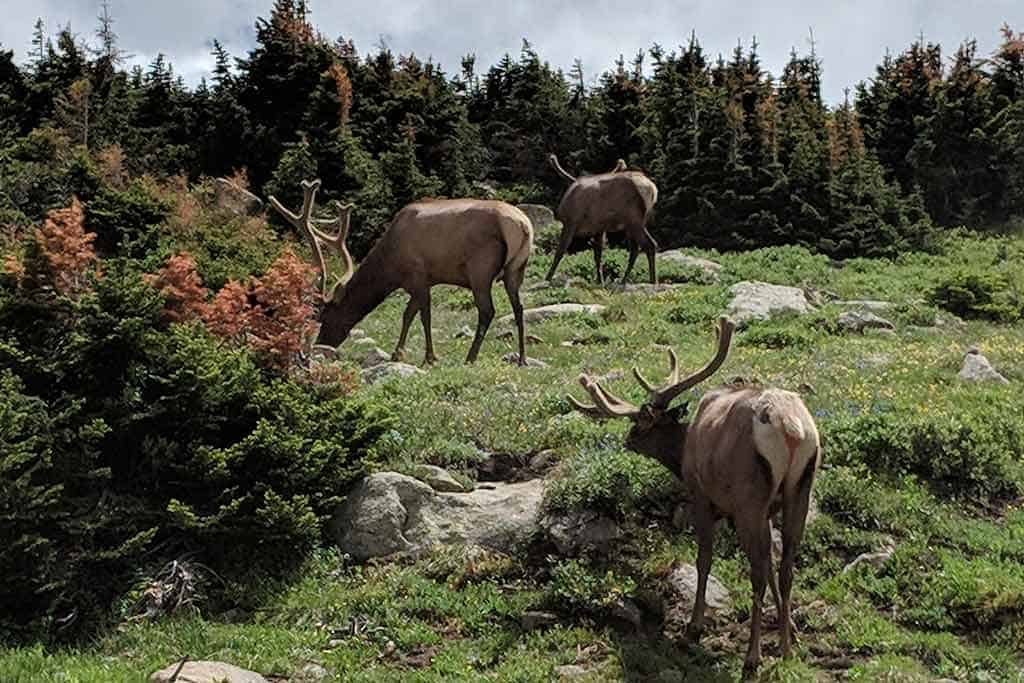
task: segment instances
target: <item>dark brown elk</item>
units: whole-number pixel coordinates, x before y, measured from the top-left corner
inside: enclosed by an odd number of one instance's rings
[[[630,245],[630,255],[623,282],[628,279],[641,248],[647,255],[651,282],[657,283],[655,259],[658,245],[647,230],[647,223],[658,196],[657,186],[642,172],[628,170],[621,158],[611,172],[575,178],[562,168],[556,156],[552,153],[549,157],[550,165],[571,184],[560,201],[556,215],[563,225],[560,241],[547,276],[551,280],[561,260],[575,237],[591,237],[597,281],[603,285],[602,258],[608,232],[625,231]]]
[[[779,616],[782,654],[788,657],[794,636],[791,615],[791,594],[795,555],[803,535],[812,485],[821,461],[819,437],[814,420],[798,395],[787,391],[746,384],[720,386],[705,393],[692,420],[686,423],[687,403],[671,407],[672,400],[709,377],[726,361],[734,325],[723,317],[719,325],[717,354],[704,368],[681,381],[678,376],[678,361],[670,349],[671,372],[666,386],[655,388],[634,368],[635,377],[650,395],[646,403],[639,407],[618,398],[589,376],[580,376],[580,382],[595,402],[590,406],[568,397],[576,409],[595,419],[628,418],[633,424],[624,443],[629,450],[654,458],[687,484],[693,499],[693,522],[698,542],[698,590],[686,637],[691,642],[698,640],[703,629],[706,585],[712,562],[712,547],[716,522],[722,517],[731,517],[740,542],[750,560],[753,603],[746,670],[753,670],[759,664],[762,606],[766,583],[770,586]],[[782,559],[777,578],[772,569],[771,518],[782,509]]]
[[[436,362],[432,341],[430,289],[437,284],[457,285],[472,290],[478,313],[477,330],[465,362],[474,363],[494,314],[492,284],[501,278],[511,303],[519,334],[519,363],[525,364],[525,331],[519,291],[532,249],[533,237],[531,222],[521,211],[503,202],[471,199],[425,200],[409,204],[398,212],[385,232],[356,269],[345,245],[351,207],[335,203],[340,216],[326,221],[311,218],[319,181],[303,181],[303,204],[299,215],[287,210],[273,197],[268,198],[272,206],[310,241],[316,265],[321,274],[323,304],[317,345],[336,347],[344,341],[354,327],[393,292],[403,288],[410,296],[393,360],[403,359],[409,327],[418,312],[422,321],[425,338],[425,363]],[[345,273],[328,287],[324,248],[339,253],[345,265]],[[333,233],[324,231],[330,225],[338,226]]]

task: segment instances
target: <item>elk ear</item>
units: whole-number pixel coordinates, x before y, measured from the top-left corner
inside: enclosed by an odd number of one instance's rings
[[[667,417],[676,422],[680,422],[687,416],[689,404],[688,402],[684,402],[668,411],[666,414]]]

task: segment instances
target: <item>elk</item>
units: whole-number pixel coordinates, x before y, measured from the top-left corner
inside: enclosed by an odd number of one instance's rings
[[[563,169],[556,156],[551,153],[549,161],[558,174],[571,184],[560,201],[556,214],[563,225],[560,241],[546,279],[550,281],[566,251],[575,237],[590,237],[593,249],[597,282],[604,284],[602,258],[608,232],[624,231],[630,242],[630,255],[622,283],[627,281],[641,248],[647,254],[651,283],[657,284],[655,257],[658,247],[646,226],[658,194],[656,185],[642,172],[628,170],[624,161],[620,159],[611,172],[576,178]]]
[[[646,403],[639,407],[617,397],[590,376],[581,375],[579,381],[595,403],[590,406],[568,396],[575,409],[594,419],[629,418],[633,423],[624,443],[627,449],[655,459],[686,483],[693,500],[693,522],[698,542],[698,586],[694,609],[686,631],[687,641],[697,643],[703,629],[706,585],[711,566],[715,526],[721,517],[730,517],[750,562],[753,597],[749,644],[744,669],[750,673],[759,664],[762,606],[766,583],[770,586],[781,626],[780,644],[783,656],[789,656],[795,630],[791,618],[791,592],[796,552],[803,535],[812,485],[821,461],[819,438],[815,422],[797,393],[750,384],[723,385],[705,393],[691,422],[685,422],[687,402],[671,408],[671,402],[683,392],[703,382],[721,366],[728,355],[734,324],[723,317],[719,322],[717,353],[705,367],[680,381],[676,354],[669,349],[671,371],[666,385],[655,387],[634,367],[635,378],[649,394]],[[782,509],[782,557],[778,577],[773,573],[771,518]]]
[[[396,290],[404,289],[411,297],[404,312],[400,336],[392,359],[403,360],[408,330],[418,312],[425,334],[425,365],[436,362],[431,333],[431,287],[442,283],[471,289],[478,312],[477,330],[465,362],[474,363],[495,312],[491,292],[494,281],[501,278],[511,303],[519,335],[519,364],[526,364],[523,310],[519,294],[533,242],[532,226],[526,215],[511,205],[497,201],[468,199],[420,200],[401,209],[357,269],[345,244],[352,206],[335,202],[339,217],[327,221],[311,218],[320,180],[302,182],[304,200],[299,215],[285,209],[275,197],[269,197],[270,204],[310,242],[316,267],[320,273],[323,305],[320,314],[321,326],[316,344],[335,348],[347,338],[352,328]],[[344,274],[328,287],[324,249],[339,253],[344,263]],[[324,229],[336,225],[333,233]]]

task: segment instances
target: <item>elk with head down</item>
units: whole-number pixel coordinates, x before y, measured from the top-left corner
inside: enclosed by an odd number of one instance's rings
[[[688,641],[696,642],[703,628],[706,585],[711,566],[714,529],[720,517],[730,517],[750,562],[753,599],[750,634],[745,670],[752,671],[759,663],[762,605],[766,584],[770,586],[779,616],[782,654],[788,656],[792,645],[791,594],[795,555],[803,534],[813,482],[821,461],[819,437],[814,421],[798,394],[749,384],[724,385],[706,392],[692,420],[686,423],[687,402],[671,408],[671,401],[711,376],[726,360],[734,327],[730,320],[720,319],[717,352],[713,360],[692,376],[679,380],[676,354],[670,350],[671,371],[667,384],[656,389],[634,368],[636,379],[649,393],[648,401],[639,407],[615,396],[594,379],[582,374],[580,381],[595,403],[588,406],[569,396],[574,408],[595,419],[628,418],[633,424],[624,443],[629,450],[654,458],[687,484],[693,499],[693,523],[698,539],[698,585],[694,609],[687,630]],[[772,516],[782,509],[782,557],[778,577],[772,572]]]
[[[556,215],[563,225],[560,241],[546,279],[551,280],[567,249],[575,237],[591,237],[597,281],[603,285],[602,258],[608,232],[625,231],[630,244],[630,255],[622,283],[627,281],[641,248],[647,255],[651,282],[657,284],[655,259],[658,245],[645,227],[658,196],[657,186],[642,172],[628,170],[624,161],[620,159],[611,172],[575,178],[563,169],[555,155],[551,154],[548,159],[555,170],[571,184],[561,199]]]
[[[321,294],[323,301],[317,345],[336,347],[346,339],[354,326],[399,288],[410,294],[393,360],[402,360],[409,328],[419,312],[425,334],[425,363],[436,362],[432,341],[430,289],[435,285],[446,284],[471,289],[478,311],[478,325],[466,362],[474,362],[495,312],[491,292],[494,281],[501,278],[511,303],[519,334],[519,363],[525,364],[525,329],[519,292],[532,249],[533,235],[531,222],[522,212],[505,202],[472,199],[426,200],[411,203],[400,210],[357,269],[345,245],[352,206],[335,203],[339,214],[334,220],[311,219],[319,181],[303,181],[304,201],[299,215],[287,210],[273,197],[268,198],[272,206],[310,241],[315,261],[321,275]],[[345,265],[345,273],[328,287],[324,248],[339,253]],[[333,224],[337,229],[332,233],[324,230]]]

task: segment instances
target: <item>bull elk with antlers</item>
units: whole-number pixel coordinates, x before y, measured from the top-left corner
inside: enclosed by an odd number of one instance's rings
[[[556,215],[563,225],[560,241],[546,279],[551,280],[567,249],[575,237],[591,237],[597,281],[603,285],[602,258],[608,232],[624,231],[630,243],[630,257],[622,280],[625,284],[633,268],[641,248],[647,254],[651,283],[657,283],[655,258],[658,246],[645,226],[656,202],[658,193],[656,185],[642,172],[628,170],[624,161],[620,158],[611,172],[575,178],[561,167],[556,155],[550,154],[549,161],[559,175],[570,183],[558,207]]]
[[[425,338],[425,363],[436,362],[432,341],[430,288],[440,283],[471,289],[478,311],[478,325],[466,362],[474,362],[495,312],[491,292],[494,280],[502,279],[513,310],[519,337],[519,363],[526,364],[523,311],[519,293],[533,244],[532,225],[524,213],[504,202],[472,199],[424,200],[408,204],[397,215],[357,269],[345,244],[352,206],[334,202],[339,216],[329,220],[313,219],[312,213],[320,181],[303,181],[303,205],[298,215],[285,208],[275,197],[268,197],[272,206],[310,242],[315,263],[321,275],[321,296],[324,302],[320,315],[321,328],[316,344],[335,348],[347,338],[352,328],[393,292],[401,288],[410,294],[393,360],[402,360],[409,328],[418,312],[422,321]],[[345,272],[329,286],[324,249],[339,253],[344,263]]]
[[[749,645],[744,668],[750,672],[759,664],[762,606],[766,583],[771,587],[781,626],[781,649],[784,657],[790,654],[794,628],[791,619],[791,594],[795,555],[803,534],[813,482],[821,461],[819,437],[814,420],[797,394],[748,384],[725,385],[704,394],[693,419],[686,423],[687,402],[671,408],[672,401],[713,374],[727,359],[734,325],[723,317],[719,325],[717,354],[703,369],[680,381],[676,353],[669,351],[671,370],[667,384],[656,389],[634,368],[637,381],[648,391],[649,399],[639,407],[619,398],[585,374],[579,380],[595,403],[588,406],[569,396],[574,408],[595,419],[627,418],[634,422],[624,443],[629,450],[654,458],[687,484],[693,498],[693,521],[698,541],[698,589],[686,638],[695,643],[703,629],[706,585],[711,566],[714,529],[721,516],[732,518],[739,540],[750,560],[753,597]],[[778,578],[772,570],[771,517],[782,509],[782,557]]]

